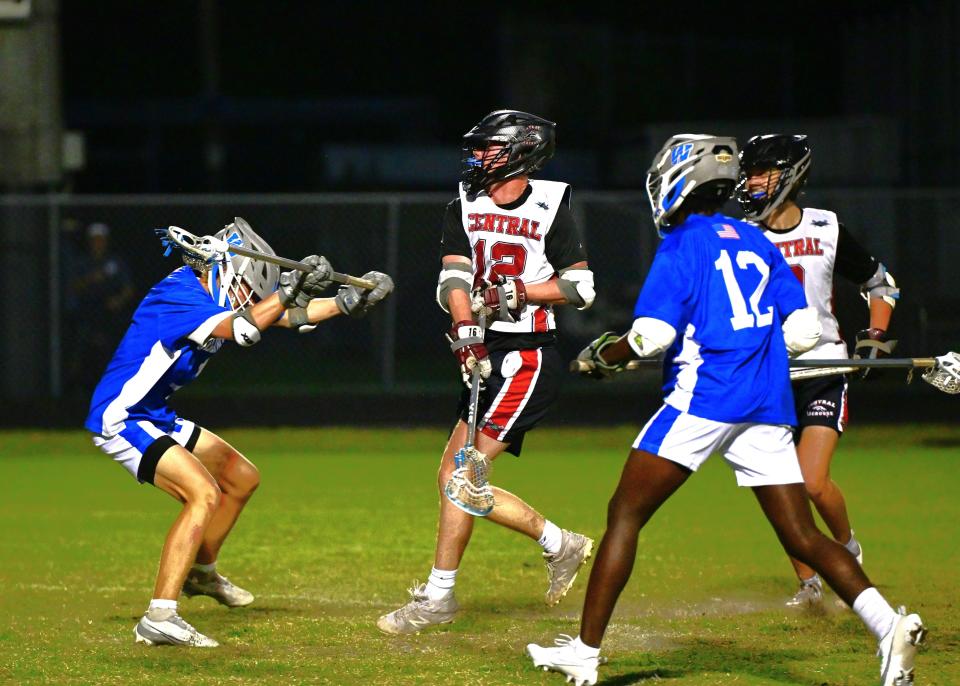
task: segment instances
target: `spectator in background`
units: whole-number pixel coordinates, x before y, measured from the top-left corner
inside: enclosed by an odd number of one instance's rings
[[[69,281],[65,301],[66,326],[65,337],[72,342],[66,348],[68,357],[66,361],[68,389],[86,394],[93,389],[109,357],[118,332],[126,326],[134,291],[129,270],[124,260],[110,250],[110,228],[106,223],[96,222],[86,228],[86,253],[77,258]]]

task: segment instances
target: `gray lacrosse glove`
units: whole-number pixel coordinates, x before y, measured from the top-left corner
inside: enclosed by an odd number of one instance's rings
[[[303,259],[302,262],[313,267],[313,270],[307,274],[302,286],[302,291],[312,298],[318,297],[333,283],[331,276],[334,271],[331,264],[325,257],[321,256],[312,255]]]
[[[307,277],[308,273],[295,270],[281,273],[279,280],[278,294],[281,305],[287,309],[298,307],[302,308],[307,306],[312,298],[302,291],[303,284]]]
[[[362,278],[375,282],[376,286],[370,290],[366,290],[350,285],[341,286],[335,298],[335,302],[342,313],[354,317],[362,317],[378,303],[390,294],[394,287],[391,277],[381,272],[371,271],[364,274]]]
[[[617,341],[621,337],[614,332],[608,331],[592,342],[578,354],[577,359],[592,363],[593,368],[587,371],[581,372],[582,375],[599,380],[610,378],[615,374],[623,371],[626,363],[614,364],[607,363],[600,357],[600,353],[607,347]]]

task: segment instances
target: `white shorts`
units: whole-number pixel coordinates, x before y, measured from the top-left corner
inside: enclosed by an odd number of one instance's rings
[[[803,480],[793,440],[792,427],[757,423],[724,423],[690,415],[665,404],[648,422],[633,444],[633,448],[647,451],[696,471],[714,452],[719,452],[735,471],[738,485],[746,487],[799,483]]]
[[[123,429],[116,435],[109,437],[93,435],[94,444],[114,460],[119,463],[139,481],[153,484],[157,464],[165,451],[175,443],[191,452],[199,439],[201,428],[191,421],[177,418],[172,429],[167,433],[148,421],[131,419],[126,422]]]

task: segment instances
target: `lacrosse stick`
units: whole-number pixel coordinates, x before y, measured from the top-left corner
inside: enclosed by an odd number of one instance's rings
[[[179,227],[170,226],[165,228],[157,228],[155,232],[166,250],[164,256],[169,255],[174,249],[179,250],[193,258],[208,264],[221,260],[225,254],[231,253],[274,264],[282,267],[308,273],[314,268],[309,265],[293,260],[252,250],[209,235],[199,237]],[[329,278],[334,282],[351,285],[367,290],[375,289],[377,284],[370,280],[336,272],[332,272]]]
[[[935,358],[892,358],[870,359],[806,359],[790,361],[790,372],[791,380],[801,380],[850,373],[867,368],[897,368],[909,370],[908,382],[912,380],[912,374],[914,369],[925,369],[921,379],[948,394],[960,394],[960,354],[952,351]],[[625,370],[658,369],[662,366],[662,358],[630,360],[625,366]],[[573,360],[570,364],[570,371],[577,373],[588,372],[593,369],[593,363],[583,360]]]
[[[479,362],[473,366],[467,420],[467,435],[465,444],[454,456],[455,470],[445,486],[444,493],[451,503],[471,515],[481,517],[488,515],[494,507],[494,496],[488,480],[489,465],[486,456],[478,451],[474,446],[476,431],[481,379]],[[484,330],[486,315],[481,311],[478,317],[479,327]]]

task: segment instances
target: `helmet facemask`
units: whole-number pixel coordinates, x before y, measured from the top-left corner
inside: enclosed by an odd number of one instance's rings
[[[464,190],[473,196],[489,188],[492,184],[529,174],[541,169],[555,152],[555,124],[534,115],[516,111],[504,110],[491,113],[464,136],[461,159],[462,167],[461,179]],[[497,151],[490,155],[491,150]]]
[[[763,222],[777,208],[787,201],[795,198],[806,181],[811,161],[811,152],[804,136],[775,135],[752,137],[740,155],[741,169],[737,186],[734,194],[748,220]],[[765,172],[767,176],[766,188],[750,190],[749,177]],[[774,180],[774,175],[778,170],[780,175]]]
[[[223,307],[229,306],[235,311],[242,311],[276,291],[279,280],[279,269],[276,265],[249,257],[229,253],[224,255],[209,268],[207,274],[207,285],[216,302]],[[270,255],[276,254],[266,241],[256,234],[247,222],[238,216],[234,222],[216,234],[216,238],[223,240],[230,244],[255,250]]]

